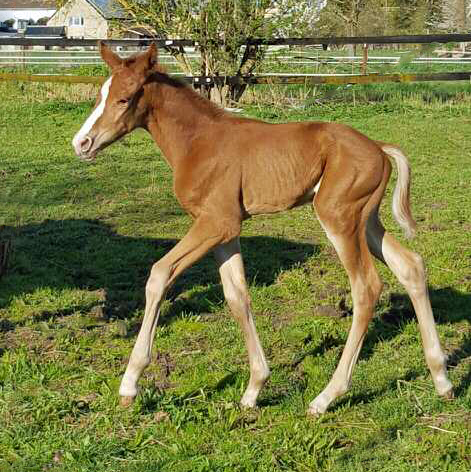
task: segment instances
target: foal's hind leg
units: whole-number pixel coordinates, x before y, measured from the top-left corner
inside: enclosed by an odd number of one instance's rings
[[[372,253],[389,267],[406,289],[412,301],[417,317],[422,338],[425,357],[433,379],[438,394],[450,399],[453,395],[452,385],[447,376],[446,365],[446,357],[441,348],[434,320],[427,287],[424,265],[421,256],[403,247],[391,235],[386,232],[379,219],[377,210],[370,215],[367,227],[367,237],[369,246]]]
[[[335,208],[323,208],[322,200],[319,200],[320,193],[314,202],[318,217],[328,237],[333,244],[347,272],[351,284],[353,303],[353,318],[351,328],[339,363],[331,379],[326,387],[309,405],[308,413],[315,415],[325,412],[329,405],[338,397],[346,392],[350,387],[353,369],[356,363],[367,330],[368,324],[373,315],[374,309],[382,289],[382,285],[367,246],[365,228],[361,216],[362,211],[341,202],[336,202]]]
[[[239,237],[230,242],[219,246],[214,251],[218,264],[225,297],[234,317],[239,324],[243,332],[248,353],[250,369],[250,378],[249,383],[241,401],[241,406],[252,407],[256,406],[256,399],[259,393],[270,373],[256,330],[250,306],[250,301],[248,293],[240,247]]]

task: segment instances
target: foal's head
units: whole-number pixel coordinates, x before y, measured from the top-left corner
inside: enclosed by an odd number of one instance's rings
[[[142,126],[147,107],[144,100],[144,85],[153,72],[156,61],[156,49],[155,44],[151,45],[146,52],[138,54],[126,59],[122,59],[103,43],[99,43],[100,53],[102,58],[111,69],[112,74],[103,85],[96,102],[94,110],[74,137],[72,143],[77,155],[84,160],[93,160],[99,151],[137,127]]]

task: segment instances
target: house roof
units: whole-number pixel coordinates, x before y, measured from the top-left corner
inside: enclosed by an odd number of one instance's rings
[[[107,20],[116,19],[125,19],[129,17],[116,1],[117,0],[86,0],[87,4],[88,3],[94,8]],[[61,8],[56,11],[51,18],[55,17],[55,15],[67,5],[75,0],[69,0],[64,3]],[[5,0],[0,0],[0,4]]]
[[[105,19],[120,19],[125,18],[128,16],[123,10],[118,3],[114,0],[86,0],[102,14]]]
[[[10,10],[21,9],[35,9],[56,10],[57,8],[55,0],[0,0],[0,9],[6,9]]]

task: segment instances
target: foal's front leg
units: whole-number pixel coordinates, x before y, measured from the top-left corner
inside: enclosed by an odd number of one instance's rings
[[[246,390],[241,400],[241,405],[245,407],[254,407],[259,393],[270,373],[256,330],[250,306],[250,301],[245,276],[243,262],[240,250],[239,237],[226,244],[223,244],[216,248],[214,252],[217,260],[225,297],[234,317],[239,324],[243,332],[249,357],[250,373],[250,379]]]
[[[175,247],[153,266],[146,287],[146,304],[144,318],[126,370],[121,382],[119,393],[121,397],[120,403],[124,406],[131,404],[137,394],[137,383],[143,371],[149,364],[151,360],[151,350],[161,305],[168,290],[178,275],[222,241],[221,233],[217,226],[209,219],[198,219],[193,225],[187,234]]]

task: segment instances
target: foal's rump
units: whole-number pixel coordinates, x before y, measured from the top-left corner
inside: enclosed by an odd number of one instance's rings
[[[322,191],[322,187],[328,188],[329,196],[323,200],[332,212],[338,212],[343,201],[350,208],[350,202],[366,203],[379,187],[385,187],[389,176],[389,156],[395,160],[398,170],[398,177],[393,199],[393,215],[408,236],[414,235],[415,223],[411,215],[409,198],[410,172],[407,158],[397,146],[373,140],[351,127],[340,123],[311,122],[272,124],[251,121],[239,124],[240,128],[229,138],[234,160],[241,159],[241,195],[244,208],[249,215],[279,212],[311,201],[316,193]]]
[[[330,180],[330,189],[334,188],[344,196],[348,196],[353,200],[360,200],[363,194],[367,199],[378,187],[384,187],[376,205],[379,206],[390,175],[390,157],[395,161],[398,173],[392,204],[392,209],[394,217],[405,233],[407,237],[411,237],[415,234],[416,224],[412,216],[410,205],[410,167],[407,157],[398,146],[370,139],[365,135],[346,125],[334,123],[329,123],[326,129],[335,144],[332,151],[327,157],[325,169],[323,175]],[[335,198],[330,199],[334,205]]]

